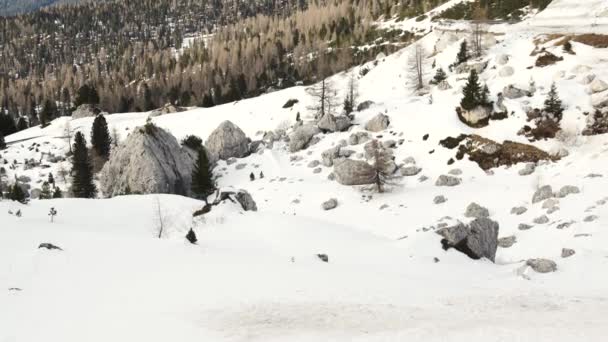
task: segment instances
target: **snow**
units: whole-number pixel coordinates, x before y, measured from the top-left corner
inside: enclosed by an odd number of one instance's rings
[[[380,112],[388,114],[392,123],[381,139],[405,140],[395,151],[397,163],[412,155],[428,180],[420,183],[418,176],[405,178],[383,195],[328,181],[330,167],[315,175],[306,165],[353,132],[326,134],[318,144],[296,154],[303,160],[292,161],[284,143],[228,165],[221,161],[215,169],[220,187],[249,190],[258,205],[258,212],[245,212],[231,202],[220,205],[202,219],[191,216],[204,202],[173,195],[136,195],[105,199],[34,200],[26,205],[0,200],[0,341],[202,341],[573,341],[603,341],[608,333],[608,257],[607,136],[583,137],[579,135],[591,106],[587,86],[581,84],[574,67],[585,64],[600,79],[608,80],[607,50],[572,43],[576,55],[565,54],[550,41],[541,45],[565,60],[549,67],[527,69],[534,64],[534,40],[554,27],[521,24],[493,26],[498,42],[487,50],[488,67],[480,76],[494,95],[510,84],[526,89],[531,78],[539,90],[531,97],[504,101],[513,115],[479,130],[464,126],[455,115],[466,76],[448,72],[452,90],[431,89],[433,104],[428,95],[416,96],[407,88],[407,62],[411,47],[352,70],[371,69],[359,82],[360,101],[371,100],[376,104],[357,114],[355,131],[360,131],[367,120]],[[532,144],[550,152],[566,147],[570,155],[555,163],[543,163],[530,177],[517,174],[524,165],[494,169],[490,175],[466,159],[447,165],[456,152],[439,146],[439,140],[463,133],[474,133],[500,142],[507,140],[529,143],[516,133],[526,122],[525,109],[541,106],[553,80],[566,107],[562,124],[575,137],[536,142]],[[180,139],[191,133],[205,138],[224,120],[232,120],[253,140],[262,138],[261,132],[292,125],[299,111],[304,120],[312,119],[305,87],[294,87],[234,103],[159,116],[151,119]],[[64,153],[68,148],[64,134],[66,122],[89,137],[92,118],[73,120],[61,117],[44,129],[32,128],[7,137],[8,149],[0,153],[9,178],[26,175],[35,189],[52,172],[63,191],[68,185],[58,176],[59,168],[69,169],[70,162],[49,163],[49,168],[24,169],[23,159],[47,160],[42,152]],[[498,248],[495,265],[486,260],[473,261],[455,250],[442,251],[439,236],[430,228],[442,223],[466,222],[464,211],[471,201],[488,208],[492,219],[500,223],[499,237],[516,236],[518,241],[510,248]],[[435,28],[419,41],[438,65],[448,70],[466,33]],[[546,213],[541,203],[531,204],[533,191],[548,183],[557,192],[563,185],[577,185],[582,192],[558,200],[560,209],[549,215],[550,222],[525,231],[517,230],[520,223],[532,224],[533,219]],[[124,139],[130,131],[145,123],[148,113],[108,114],[107,122]],[[522,261],[530,258],[550,258],[558,264],[557,273],[539,274],[527,269],[521,277]],[[435,179],[455,168],[462,169],[462,184],[454,188],[435,187]],[[499,78],[496,56],[507,54],[515,75]],[[555,0],[544,15],[556,17],[571,1]],[[338,90],[344,89],[350,74],[344,72],[331,78]],[[336,197],[339,207],[330,211],[321,210],[322,202]],[[200,242],[192,246],[183,238],[192,227]],[[58,245],[63,251],[36,249],[43,241]],[[596,11],[606,2],[590,0],[584,10]],[[562,248],[573,248],[577,254],[564,260],[560,257]],[[520,217],[509,213],[515,205],[529,208]],[[262,171],[266,177],[251,182],[248,174]],[[281,108],[291,98],[300,100],[292,109]],[[47,215],[52,206],[59,212],[52,224]],[[445,195],[447,203],[432,204],[436,195]],[[557,229],[558,223],[575,221],[569,228]],[[316,254],[328,254],[329,263],[321,262]],[[597,221],[584,222],[588,215],[598,215]],[[159,240],[159,212],[164,226]],[[363,145],[347,147],[361,153]],[[433,50],[439,40],[446,48]],[[592,173],[605,175],[598,178],[585,177]]]

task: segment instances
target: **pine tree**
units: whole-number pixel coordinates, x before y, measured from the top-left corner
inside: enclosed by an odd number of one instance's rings
[[[192,178],[192,191],[194,195],[198,198],[206,199],[215,189],[212,172],[208,158],[206,149],[202,146],[198,150],[198,156],[195,164],[193,169]]]
[[[194,232],[191,227],[188,233],[187,232],[186,239],[192,244],[197,244],[198,239],[197,238],[195,232]]]
[[[59,187],[55,187],[52,197],[54,199],[62,198],[63,196],[61,189]]]
[[[106,120],[103,115],[97,115],[94,120],[91,133],[91,142],[93,147],[97,154],[105,159],[108,159],[110,154],[111,144],[112,141]]]
[[[353,112],[356,106],[357,90],[357,81],[355,77],[354,73],[351,73],[349,80],[345,98],[344,99],[343,107],[344,111],[347,115]]]
[[[486,85],[484,85],[480,94],[480,99],[479,104],[483,106],[488,106],[490,105],[489,96],[490,92],[488,86]]]
[[[93,182],[93,177],[92,164],[88,153],[84,136],[81,132],[77,132],[74,139],[72,161],[73,165],[72,172],[72,192],[75,198],[92,198],[96,196],[97,192],[96,186]]]
[[[1,133],[5,136],[7,136],[16,132],[17,132],[17,128],[13,119],[9,114],[4,113],[4,111],[0,110],[0,133]]]
[[[480,105],[481,91],[481,87],[477,73],[474,69],[472,69],[469,76],[467,83],[462,91],[464,96],[460,104],[461,108],[465,110],[471,110]]]
[[[2,150],[6,148],[6,145],[4,136],[2,132],[0,132],[0,150]]]
[[[48,126],[49,122],[53,120],[56,116],[57,112],[57,108],[55,103],[54,102],[54,101],[49,100],[45,100],[41,111],[39,115],[40,117],[40,122],[42,126],[43,127],[44,127]]]
[[[544,103],[544,112],[552,114],[557,121],[561,121],[564,109],[564,108],[557,92],[557,88],[555,83],[552,83],[550,90]]]
[[[77,107],[83,104],[88,104],[97,105],[100,101],[98,93],[95,87],[85,84],[78,89],[74,105]]]
[[[15,201],[26,204],[26,195],[22,189],[17,182],[10,188],[9,197],[9,199]]]
[[[454,64],[458,65],[462,63],[467,61],[469,58],[467,43],[466,39],[465,41],[464,39],[460,46],[460,49],[457,55],[456,63]]]
[[[44,181],[46,182],[43,182],[41,192],[39,198],[39,199],[43,200],[44,199],[51,199],[52,197],[51,188],[48,182]]]
[[[440,67],[441,68],[438,68],[435,75],[433,79],[433,83],[435,84],[439,84],[448,78],[444,70]]]
[[[20,131],[27,129],[29,126],[29,124],[25,116],[20,116],[17,122],[17,130]]]
[[[54,187],[55,183],[54,177],[52,173],[49,173],[48,176],[47,181],[48,183],[53,185]]]

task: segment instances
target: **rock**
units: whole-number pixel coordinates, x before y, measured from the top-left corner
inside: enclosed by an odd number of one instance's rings
[[[483,106],[478,106],[471,110],[464,110],[460,109],[458,112],[460,120],[464,123],[471,127],[477,128],[486,126],[490,117],[491,112],[491,108]]]
[[[239,190],[236,194],[236,199],[244,210],[247,211],[256,211],[258,210],[256,202],[253,199],[249,192],[248,192],[244,190]]]
[[[429,178],[427,176],[423,175],[419,177],[418,180],[418,181],[422,183],[423,182],[427,181]]]
[[[513,99],[517,99],[529,95],[529,92],[511,85],[504,87],[502,93],[505,98]]]
[[[563,248],[561,253],[561,257],[563,258],[567,258],[572,256],[576,253],[575,250],[566,248]]]
[[[400,171],[402,176],[414,176],[420,173],[422,169],[414,165],[415,166],[411,166],[401,167]]]
[[[467,63],[469,62],[462,63],[457,66],[456,65],[455,72],[458,74],[466,73],[470,73],[471,70],[474,70],[479,74],[485,70],[488,64],[488,61],[484,61],[482,62],[477,62]]]
[[[532,203],[537,203],[541,201],[545,200],[554,196],[552,188],[550,185],[545,185],[538,189],[534,194],[532,199]]]
[[[388,128],[390,121],[388,116],[383,114],[378,114],[367,122],[365,126],[365,129],[369,131],[375,132],[379,132],[384,130]]]
[[[334,173],[338,182],[343,185],[362,185],[375,183],[375,179],[376,173],[373,167],[365,161],[358,161],[347,159],[334,164]]]
[[[148,117],[155,117],[163,115],[168,114],[176,113],[185,111],[187,109],[168,103],[162,107],[151,111]]]
[[[349,138],[349,144],[352,145],[357,145],[363,143],[364,143],[370,140],[370,137],[368,132],[357,132],[352,134],[351,134]]]
[[[542,52],[544,53],[539,54],[535,63],[535,66],[539,67],[543,67],[557,63],[558,61],[562,61],[564,59],[563,57],[559,57],[547,51]]]
[[[502,248],[509,248],[513,246],[517,241],[516,236],[512,236],[500,238],[498,240],[498,246]]]
[[[281,107],[285,109],[287,108],[291,108],[300,101],[297,99],[290,99],[286,101],[286,103]]]
[[[437,84],[437,89],[443,91],[447,90],[452,89],[452,87],[447,80],[443,80]]]
[[[582,76],[579,78],[579,83],[583,85],[587,85],[591,83],[595,80],[596,76],[597,75],[591,74],[587,74]]]
[[[596,221],[599,217],[596,215],[590,215],[586,217],[585,217],[583,221],[586,222],[591,222]]]
[[[528,230],[532,228],[533,226],[526,224],[523,223],[518,225],[518,230]]]
[[[547,273],[554,272],[557,270],[557,266],[555,262],[551,260],[547,259],[529,259],[526,261],[526,265],[531,267],[535,272],[542,273]]]
[[[236,165],[235,168],[236,170],[240,170],[244,169],[247,165],[247,163],[240,163]]]
[[[462,170],[460,169],[453,169],[448,172],[450,175],[459,176],[457,175],[462,175]]]
[[[503,66],[499,71],[499,76],[502,77],[509,77],[513,75],[514,73],[514,68],[510,66]]]
[[[30,191],[30,198],[33,199],[38,199],[40,196],[42,192],[41,189],[37,188],[35,188]]]
[[[63,249],[51,243],[41,243],[38,248],[39,249],[44,248],[50,250],[58,250],[63,251]]]
[[[328,263],[328,259],[329,260],[327,255],[325,254],[317,254],[317,257],[322,261],[326,263]]]
[[[382,142],[382,146],[387,149],[388,148],[394,148],[397,144],[395,140],[390,139]]]
[[[598,108],[608,107],[608,90],[603,92],[594,94],[591,95],[591,103],[593,107]]]
[[[574,225],[575,221],[569,221],[567,222],[563,222],[557,225],[556,228],[557,229],[564,229],[569,228],[573,223]]]
[[[339,151],[339,157],[342,158],[348,158],[357,152],[347,149],[341,148]]]
[[[31,178],[27,176],[23,175],[22,175],[18,177],[17,176],[17,181],[21,183],[29,183],[31,182]]]
[[[209,154],[220,160],[225,160],[229,158],[242,158],[249,155],[249,143],[250,141],[241,129],[230,121],[224,121],[210,134],[205,143],[205,146]]]
[[[404,158],[404,163],[407,164],[416,165],[416,162],[414,158],[410,156],[405,159]]]
[[[446,186],[451,187],[459,185],[461,183],[461,179],[453,176],[445,175],[440,175],[435,184],[437,186]]]
[[[474,203],[470,203],[466,209],[465,213],[465,217],[472,218],[486,218],[490,216],[487,208],[483,207],[478,204],[473,202]]]
[[[534,163],[527,163],[523,169],[519,170],[519,172],[518,172],[520,176],[526,176],[530,175],[534,172],[536,168],[536,164]]]
[[[442,244],[445,250],[452,247],[474,259],[479,259],[484,257],[494,262],[496,252],[498,245],[498,237],[499,227],[498,223],[487,218],[478,218],[473,221],[467,226],[461,223],[455,226],[441,229],[436,233],[444,237]]]
[[[313,174],[318,174],[322,172],[322,168],[318,167],[320,168],[317,168],[313,169]]]
[[[551,214],[559,210],[560,210],[559,206],[552,206],[554,207],[550,207],[547,211],[547,214]]]
[[[337,199],[333,198],[329,200],[322,203],[322,209],[328,211],[326,210],[331,210],[336,208],[338,206],[338,202]]]
[[[307,123],[294,129],[293,133],[289,137],[289,151],[292,153],[299,151],[306,148],[310,145],[312,138],[317,134],[321,132],[319,128],[315,124]]]
[[[314,160],[310,162],[307,166],[310,168],[314,168],[318,167],[321,163],[318,160]]]
[[[334,165],[334,159],[338,158],[340,154],[340,146],[335,146],[337,147],[334,147],[324,151],[321,156],[322,160],[322,164],[327,167],[330,167]]]
[[[508,63],[509,59],[509,56],[505,54],[501,54],[496,57],[496,64],[500,65],[504,65]]]
[[[357,111],[360,112],[364,110],[369,109],[374,103],[373,101],[368,100],[361,102],[357,107]]]
[[[191,188],[192,168],[194,163],[193,154],[188,153],[186,147],[182,148],[175,137],[163,129],[151,124],[134,129],[123,143],[113,149],[110,158],[106,163],[100,173],[100,189],[105,196],[110,197],[131,193],[138,194],[165,193],[187,195]]]
[[[600,78],[595,78],[595,79],[590,85],[590,89],[593,94],[602,92],[608,90],[608,84],[602,80],[598,79]]]
[[[317,125],[320,130],[326,132],[341,132],[347,130],[351,125],[351,120],[346,116],[335,116],[331,114],[327,113],[317,122]]]
[[[518,207],[515,207],[511,209],[511,214],[520,215],[521,215],[527,211],[527,208],[522,206]]]
[[[560,204],[558,200],[553,198],[549,198],[543,202],[542,207],[543,209],[547,209],[552,208]]]
[[[562,198],[563,198],[571,194],[576,194],[580,193],[580,189],[579,188],[575,186],[568,185],[562,187],[557,194],[557,197]]]
[[[538,224],[545,224],[549,222],[549,218],[545,215],[543,215],[538,217],[533,220],[533,223]]]
[[[446,197],[442,195],[437,195],[439,196],[435,196],[434,200],[433,198],[433,203],[436,204],[441,204],[447,202],[447,198]]]
[[[78,107],[72,112],[72,119],[78,119],[88,117],[94,117],[102,113],[101,109],[94,105],[88,104],[83,104]]]

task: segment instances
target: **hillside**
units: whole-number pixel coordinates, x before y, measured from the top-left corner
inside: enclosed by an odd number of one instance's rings
[[[192,216],[205,205],[204,201],[170,194],[129,194],[108,198],[30,200],[27,204],[2,199],[0,208],[0,341],[167,341],[513,341],[602,341],[608,332],[608,250],[607,169],[608,122],[608,48],[605,35],[575,23],[591,13],[601,13],[601,0],[579,7],[563,27],[553,25],[574,1],[556,0],[542,12],[529,14],[521,24],[498,22],[483,27],[483,53],[454,66],[462,41],[473,37],[469,21],[434,21],[428,11],[425,18],[382,21],[378,27],[420,32],[417,43],[328,77],[342,104],[353,74],[357,84],[357,104],[368,103],[353,112],[352,126],[343,132],[317,131],[303,149],[292,148],[300,128],[321,125],[314,117],[312,85],[300,85],[208,108],[189,107],[176,113],[136,112],[104,115],[118,144],[111,153],[128,153],[127,143],[144,134],[147,121],[181,140],[191,134],[201,137],[209,150],[214,130],[229,119],[257,146],[248,156],[217,161],[213,171],[221,191],[246,190],[257,204],[257,211],[247,210],[237,202],[223,201],[201,216]],[[0,153],[6,185],[18,180],[31,190],[39,189],[50,173],[65,194],[71,183],[67,133],[82,132],[89,141],[94,118],[59,117],[44,128],[32,127],[6,137],[7,148]],[[378,141],[391,152],[397,171],[382,194],[371,185],[344,186],[336,174],[346,160],[369,161],[368,141],[359,141],[363,135]],[[499,224],[495,257],[475,260],[453,248],[443,250],[441,229],[478,221],[488,219]],[[456,115],[472,68],[478,68],[481,85],[487,85],[495,116],[474,129]],[[543,108],[553,83],[565,109],[555,131],[534,130],[547,122],[533,110]],[[411,65],[417,51],[423,51],[424,88],[414,92]],[[428,84],[440,67],[448,75],[444,82]],[[539,272],[534,259],[553,261],[555,266]],[[199,240],[194,246],[184,238],[192,227]],[[381,113],[389,118],[375,126],[367,124]],[[63,250],[37,248],[41,243],[52,243]],[[336,208],[324,210],[324,203],[335,198]],[[433,14],[463,1],[451,0]],[[342,154],[326,163],[337,147]],[[103,170],[96,176],[96,185],[103,183]],[[58,210],[51,222],[49,208]],[[450,178],[452,187],[440,182]]]
[[[34,11],[47,6],[59,4],[72,4],[79,3],[85,0],[2,0],[0,3],[0,16],[9,16],[27,12]]]

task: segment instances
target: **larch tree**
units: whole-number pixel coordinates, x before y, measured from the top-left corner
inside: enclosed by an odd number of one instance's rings
[[[408,59],[409,77],[409,82],[411,87],[414,91],[418,91],[424,88],[425,84],[424,78],[425,74],[425,53],[424,49],[420,44],[416,44],[412,50]]]
[[[322,81],[309,88],[308,93],[313,99],[313,104],[308,108],[315,112],[315,119],[320,119],[326,114],[333,114],[337,105],[337,93],[331,81],[326,78],[325,77]]]

